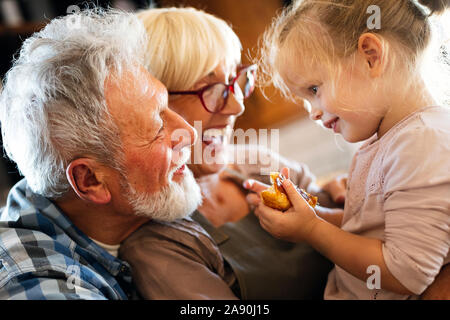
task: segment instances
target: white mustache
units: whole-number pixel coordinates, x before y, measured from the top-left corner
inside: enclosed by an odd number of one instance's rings
[[[187,163],[190,158],[191,154],[191,151],[190,147],[185,147],[179,150],[173,150],[172,159],[172,163],[176,166],[172,171],[172,173],[179,169],[179,168]]]

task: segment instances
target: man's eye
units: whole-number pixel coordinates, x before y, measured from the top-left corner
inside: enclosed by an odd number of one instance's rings
[[[319,88],[318,86],[312,86],[308,89],[313,95],[317,95]]]

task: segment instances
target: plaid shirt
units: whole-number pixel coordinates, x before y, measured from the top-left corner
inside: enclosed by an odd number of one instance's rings
[[[6,207],[0,211],[0,299],[129,299],[135,292],[131,284],[131,274],[129,264],[114,257],[96,244],[71,223],[58,207],[46,198],[33,193],[27,186],[26,180],[24,179],[12,188],[8,196]]]

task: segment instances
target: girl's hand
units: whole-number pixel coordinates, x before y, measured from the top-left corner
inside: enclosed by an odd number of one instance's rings
[[[315,225],[319,219],[314,210],[303,198],[297,191],[293,183],[288,178],[283,182],[283,186],[287,194],[290,201],[293,206],[285,212],[278,211],[266,206],[261,201],[255,211],[255,213],[259,219],[261,226],[275,237],[284,240],[292,242],[298,242],[305,241],[309,236]]]
[[[283,186],[292,205],[290,209],[284,212],[278,211],[264,205],[259,196],[259,192],[265,190],[268,186],[254,181],[248,189],[258,193],[258,195],[249,194],[246,199],[253,205],[257,206],[255,212],[260,221],[261,226],[275,237],[284,240],[294,242],[300,242],[306,239],[319,219],[314,210],[303,198],[297,191],[294,185],[289,179],[285,179]],[[288,174],[283,172],[286,177]]]
[[[246,189],[255,193],[249,193],[246,198],[247,201],[252,209],[253,209],[260,204],[261,200],[260,193],[265,190],[269,188],[270,186],[268,185],[252,179],[249,179],[244,181],[243,186]],[[289,168],[283,168],[280,173],[284,175],[284,177],[289,178]]]

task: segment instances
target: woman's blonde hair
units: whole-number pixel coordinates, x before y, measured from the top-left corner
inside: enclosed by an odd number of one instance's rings
[[[423,57],[432,40],[432,25],[430,17],[444,12],[450,5],[449,0],[343,0],[299,0],[294,2],[277,16],[262,38],[258,60],[260,67],[260,85],[265,86],[273,83],[282,92],[285,97],[295,100],[280,72],[280,66],[287,61],[292,64],[299,63],[306,65],[321,65],[327,67],[330,73],[337,79],[341,69],[343,59],[352,57],[357,50],[359,38],[362,34],[367,32],[377,34],[383,41],[387,41],[392,49],[389,53],[391,62],[389,72],[398,72],[400,67],[412,73],[419,71]],[[381,28],[369,28],[368,20],[370,16],[370,8],[378,8],[380,13]]]
[[[170,90],[183,90],[190,89],[197,81],[210,73],[221,63],[225,63],[227,68],[231,68],[239,63],[241,58],[241,45],[237,36],[226,22],[212,15],[193,8],[171,8],[147,9],[138,13],[138,18],[144,23],[149,39],[145,60],[146,68]]]

